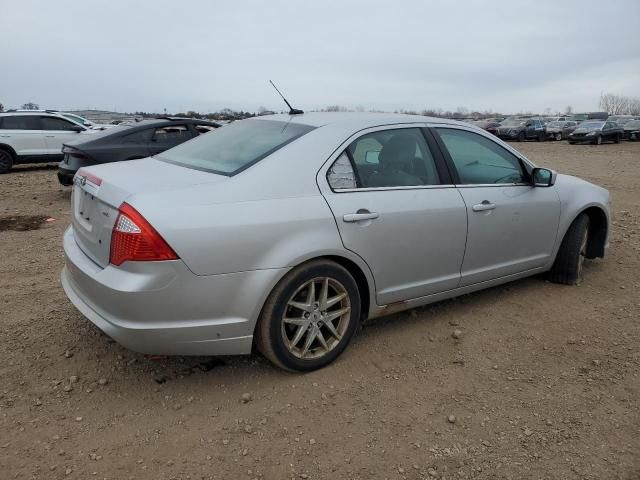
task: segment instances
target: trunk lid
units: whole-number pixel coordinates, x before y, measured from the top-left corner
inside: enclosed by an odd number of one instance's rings
[[[111,235],[118,213],[119,206],[133,195],[151,192],[157,192],[187,188],[200,184],[224,181],[227,177],[174,165],[151,158],[146,159],[99,165],[81,169],[75,177],[71,198],[72,206],[72,224],[76,242],[82,251],[97,264],[105,268],[109,262]]]

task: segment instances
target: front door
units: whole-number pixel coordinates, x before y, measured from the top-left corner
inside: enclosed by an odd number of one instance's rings
[[[41,116],[41,123],[47,146],[47,154],[54,156],[58,155],[62,156],[62,145],[78,138],[80,134],[77,130],[79,128],[84,128],[74,123],[64,119],[50,116]]]
[[[545,266],[550,261],[557,234],[560,212],[560,201],[554,187],[532,187],[529,176],[520,159],[503,147],[487,137],[467,130],[447,127],[435,129],[446,151],[446,155],[457,175],[457,187],[465,202],[468,220],[467,245],[461,271],[461,287]]]
[[[18,156],[25,157],[36,157],[46,155],[47,151],[46,143],[43,133],[40,129],[40,121],[38,115],[8,115],[0,118],[0,142],[5,141],[11,144]]]
[[[446,167],[441,158],[435,159],[421,128],[383,128],[363,134],[352,142],[337,158],[324,178],[318,178],[319,182],[331,186],[323,192],[334,215],[344,246],[358,255],[368,264],[374,276],[377,304],[383,305],[428,295],[457,287],[464,253],[467,222],[464,201],[446,176]]]

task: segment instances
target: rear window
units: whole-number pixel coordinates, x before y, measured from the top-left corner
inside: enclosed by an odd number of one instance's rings
[[[289,143],[311,131],[314,127],[296,123],[266,120],[246,120],[232,123],[189,141],[155,156],[155,158],[182,166],[224,175],[231,176],[236,174],[278,150]]]

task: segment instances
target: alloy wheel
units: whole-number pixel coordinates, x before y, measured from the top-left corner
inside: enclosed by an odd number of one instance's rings
[[[307,360],[320,358],[338,346],[348,328],[351,317],[351,308],[349,296],[344,285],[335,279],[328,277],[317,277],[308,281],[296,290],[287,303],[282,320],[281,334],[286,347],[295,357]]]

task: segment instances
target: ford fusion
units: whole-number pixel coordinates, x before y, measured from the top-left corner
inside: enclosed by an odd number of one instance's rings
[[[361,321],[545,272],[555,283],[576,284],[582,280],[584,260],[604,256],[608,246],[609,192],[583,180],[538,167],[513,148],[483,130],[469,124],[419,116],[349,113],[315,113],[267,116],[236,122],[150,158],[83,168],[75,176],[72,197],[72,224],[64,235],[65,266],[61,278],[67,296],[88,319],[121,344],[136,351],[155,354],[206,355],[249,354],[255,348],[281,368],[306,372],[329,364],[345,350]]]

